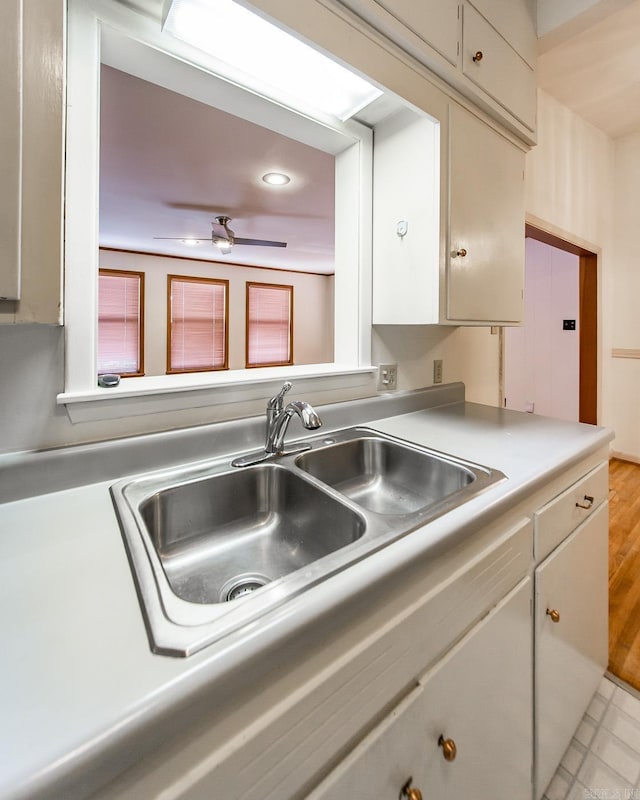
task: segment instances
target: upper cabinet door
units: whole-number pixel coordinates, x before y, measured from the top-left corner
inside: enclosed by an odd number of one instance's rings
[[[457,105],[452,105],[450,111],[450,199],[449,248],[447,263],[448,320],[503,323],[517,323],[522,320],[524,276],[524,152],[469,112]]]
[[[536,81],[535,72],[529,65],[497,31],[469,3],[464,6],[463,35],[463,57],[462,64],[463,74],[512,114],[531,131],[535,130],[536,120]]]
[[[0,127],[0,182],[2,189],[0,196],[0,239],[2,246],[0,253],[0,299],[20,300],[21,171],[22,151],[22,0],[4,0],[0,5],[0,105],[3,117]]]
[[[458,3],[453,0],[397,0],[341,0],[342,3],[383,33],[401,44],[409,47],[425,43],[436,51],[454,66],[458,63]]]
[[[495,29],[532,68],[536,67],[537,53],[536,22],[536,0],[472,0],[472,4]]]

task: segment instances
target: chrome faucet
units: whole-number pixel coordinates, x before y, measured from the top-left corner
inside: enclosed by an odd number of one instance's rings
[[[285,450],[284,440],[290,420],[296,413],[300,418],[303,426],[309,430],[315,430],[321,427],[322,421],[313,407],[307,402],[298,400],[290,402],[284,407],[284,396],[292,387],[291,382],[286,381],[278,393],[268,401],[266,411],[266,429],[265,450],[232,460],[232,466],[246,466],[257,463],[283,455],[295,454],[310,449],[310,444],[300,444]]]
[[[292,387],[292,383],[286,380],[278,393],[267,402],[266,413],[266,433],[265,448],[266,452],[272,452],[270,449],[270,441],[272,437],[272,430],[277,419],[283,410],[284,402],[284,396]]]

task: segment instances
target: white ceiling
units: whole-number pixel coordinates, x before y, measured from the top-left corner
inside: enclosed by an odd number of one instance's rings
[[[600,0],[587,11],[540,39],[538,74],[540,87],[585,119],[614,139],[640,132],[640,0]]]
[[[325,153],[181,95],[103,65],[101,85],[100,245],[105,247],[324,273],[334,272],[334,157]],[[287,241],[287,249],[236,245],[229,256],[221,256],[217,248],[207,241],[194,248],[179,241],[158,241],[154,237],[210,238],[212,219],[221,213],[232,218],[230,226],[238,237]],[[290,185],[271,188],[260,179],[268,171],[283,171],[291,177]]]

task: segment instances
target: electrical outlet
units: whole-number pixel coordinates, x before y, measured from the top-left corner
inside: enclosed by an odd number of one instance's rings
[[[378,391],[388,391],[397,389],[397,363],[392,364],[380,364],[378,370]]]
[[[443,359],[436,359],[433,363],[433,384],[439,384],[443,382]]]

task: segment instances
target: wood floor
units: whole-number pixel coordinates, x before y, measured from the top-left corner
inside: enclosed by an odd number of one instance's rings
[[[609,671],[640,691],[640,465],[611,458],[609,484],[610,488],[609,563]]]

